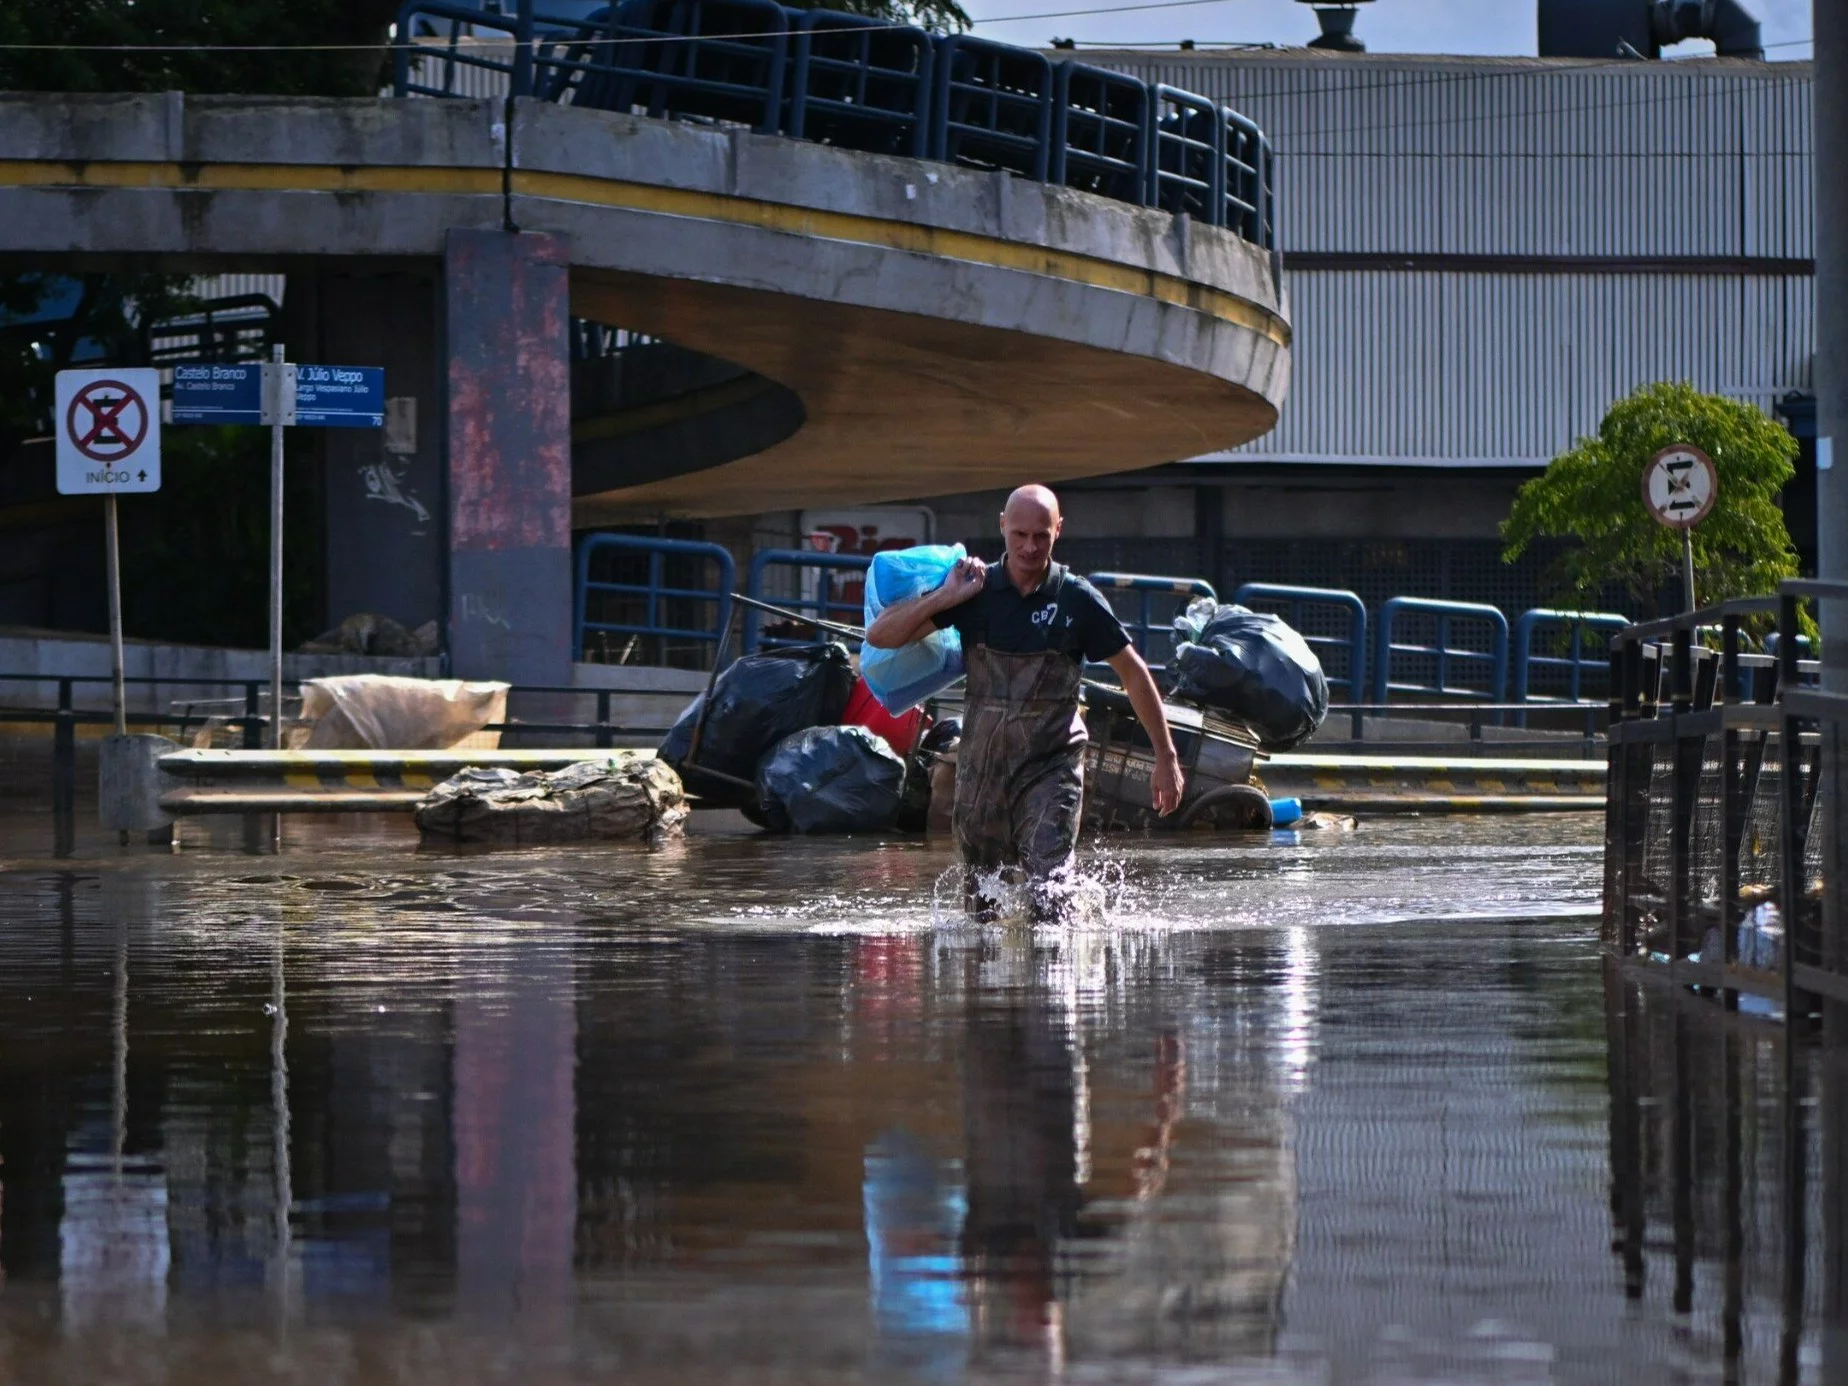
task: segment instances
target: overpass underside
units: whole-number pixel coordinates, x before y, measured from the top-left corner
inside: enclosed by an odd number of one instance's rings
[[[346,279],[347,289],[317,303],[316,348],[327,359],[386,366],[388,395],[412,395],[428,435],[414,458],[384,459],[430,521],[413,537],[377,495],[328,496],[330,529],[346,513],[357,561],[444,604],[451,636],[473,619],[504,655],[507,612],[556,602],[564,621],[571,531],[600,524],[905,498],[1118,471],[1245,443],[1273,426],[1287,386],[1290,334],[1274,257],[1224,230],[1082,192],[939,163],[838,150],[784,138],[534,102],[186,98],[169,96],[0,96],[0,256],[26,266],[121,263],[189,271],[260,268]],[[685,396],[572,415],[568,317],[605,322],[742,368]],[[359,434],[328,443],[330,486],[381,462],[377,437]]]
[[[1214,438],[1259,436],[1275,421],[1274,406],[1245,387],[1163,362],[1031,333],[823,301],[792,302],[788,295],[688,280],[577,272],[570,288],[573,315],[631,328],[737,364],[794,394],[802,413],[790,434],[749,455],[687,471],[661,456],[616,477],[596,465],[596,420],[576,428],[573,517],[578,528],[643,516],[708,517],[804,506],[902,499],[978,489],[1034,478],[1050,481],[1106,473],[1198,454],[1221,445]],[[729,411],[760,396],[742,390],[714,398],[713,408]],[[638,481],[635,474],[657,469],[665,474]]]

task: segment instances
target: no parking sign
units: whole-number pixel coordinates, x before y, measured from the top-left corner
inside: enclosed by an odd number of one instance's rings
[[[61,494],[115,494],[159,491],[161,483],[160,452],[159,372],[151,368],[107,368],[58,371],[55,382],[56,486]]]

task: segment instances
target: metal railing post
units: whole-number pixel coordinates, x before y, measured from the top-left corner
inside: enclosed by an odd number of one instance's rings
[[[510,87],[510,97],[531,97],[534,89],[534,0],[517,0],[514,59]]]
[[[262,748],[262,733],[260,703],[260,690],[262,686],[258,681],[246,681],[245,686],[245,709],[243,733],[244,749],[255,750]],[[256,813],[242,814],[243,848],[247,853],[256,854],[262,851],[267,834],[264,816]]]
[[[73,854],[75,846],[75,726],[72,678],[60,678],[58,682],[58,715],[54,727],[52,790],[54,827],[54,857],[65,858]]]

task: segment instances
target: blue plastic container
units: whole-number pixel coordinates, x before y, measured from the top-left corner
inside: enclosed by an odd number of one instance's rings
[[[1300,798],[1289,797],[1270,800],[1273,819],[1273,827],[1280,828],[1299,822],[1304,815]]]
[[[867,645],[861,651],[860,674],[886,711],[899,714],[948,687],[964,674],[964,663],[960,637],[954,630],[942,630],[899,649],[880,649]],[[864,587],[865,625],[870,626],[887,606],[930,592],[942,585],[957,562],[967,556],[963,546],[926,545],[874,554]]]

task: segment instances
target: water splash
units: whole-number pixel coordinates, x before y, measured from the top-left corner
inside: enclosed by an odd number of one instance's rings
[[[933,883],[931,901],[932,926],[945,931],[981,924],[990,927],[1100,928],[1124,910],[1131,889],[1123,860],[1098,853],[1075,859],[1066,870],[1039,884],[1029,884],[1015,867],[976,872],[971,883],[962,864],[954,864],[940,873]],[[969,889],[993,909],[979,920],[967,909],[966,900]]]

